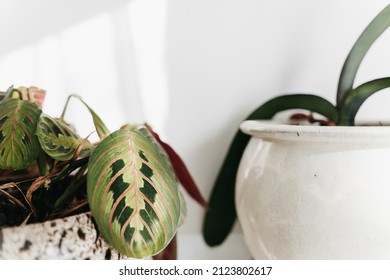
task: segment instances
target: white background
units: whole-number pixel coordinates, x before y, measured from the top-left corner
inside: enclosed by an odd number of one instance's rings
[[[316,93],[334,102],[338,78],[343,62],[354,42],[373,17],[389,3],[384,0],[361,1],[357,0],[147,0],[0,0],[0,90],[5,90],[11,85],[37,86],[48,90],[44,111],[54,116],[60,115],[67,94],[78,93],[99,114],[113,131],[123,124],[147,121],[183,157],[199,186],[203,195],[207,198],[228,146],[240,122],[254,109],[268,99],[282,93]],[[213,249],[206,246],[200,234],[205,211],[188,198],[188,219],[179,232],[179,259],[250,259],[238,225],[224,245]],[[357,83],[390,75],[390,35],[387,31],[368,53],[358,74]],[[359,114],[359,118],[388,120],[389,92],[383,91],[365,104]],[[73,101],[66,117],[68,121],[75,123],[81,135],[86,136],[94,129],[85,109]]]
[[[314,279],[318,280],[339,279],[365,279],[386,280],[390,278],[389,261],[351,261],[347,260],[341,261],[329,260],[315,261],[307,261],[297,260],[293,261],[233,260],[204,260],[154,261],[135,260],[131,261],[95,261],[91,262],[81,261],[23,261],[23,269],[20,269],[21,261],[3,260],[0,264],[1,273],[9,278],[22,279],[37,275],[41,280],[52,280],[54,274],[57,280],[66,280],[78,277],[82,279],[136,279],[145,279],[149,280],[162,279],[195,279],[200,280],[219,279],[230,280],[245,279],[249,280],[256,279],[279,280],[291,279],[308,280]],[[233,269],[229,270],[231,275],[218,275],[221,270],[226,272],[228,268],[250,268],[245,271],[258,271],[260,275],[255,272],[250,275],[241,275],[232,273]],[[120,275],[121,269],[123,274],[126,268],[127,275]]]
[[[37,275],[41,280],[52,280],[54,274],[57,280],[66,280],[78,277],[82,279],[138,279],[154,280],[159,279],[195,279],[199,280],[219,279],[230,280],[245,279],[249,280],[256,279],[279,280],[291,279],[308,280],[314,279],[318,280],[339,279],[368,279],[385,280],[389,279],[389,261],[310,261],[277,261],[229,260],[194,260],[188,261],[184,260],[174,261],[143,261],[139,260],[129,261],[100,261],[88,262],[81,260],[77,261],[23,261],[23,269],[20,269],[21,261],[0,261],[0,268],[3,276],[16,279],[21,279]],[[226,271],[226,267],[247,267],[260,268],[256,271],[270,275],[218,275],[218,268],[222,268],[222,271]],[[120,275],[120,270],[125,271],[126,267],[128,275]],[[216,268],[217,275],[212,275]],[[169,271],[174,275],[166,275]],[[156,271],[162,273],[157,275]],[[134,274],[138,270],[138,275]]]

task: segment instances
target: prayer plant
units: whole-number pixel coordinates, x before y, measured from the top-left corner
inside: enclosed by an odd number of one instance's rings
[[[328,125],[351,126],[355,125],[355,116],[365,100],[375,93],[390,86],[390,77],[376,79],[354,87],[354,80],[359,67],[366,53],[379,36],[390,26],[390,4],[378,14],[362,33],[351,50],[345,61],[339,78],[336,103],[335,105],[319,96],[308,94],[291,94],[279,96],[266,102],[251,113],[245,120],[266,119],[271,119],[279,112],[292,109],[302,109],[322,115],[326,120],[316,120],[311,113],[307,115],[301,114],[294,114],[292,118],[301,119],[303,118],[311,122],[317,122],[321,125]],[[221,244],[229,234],[236,219],[236,214],[234,196],[235,180],[241,157],[249,140],[250,136],[238,131],[233,139],[213,187],[208,209],[205,217],[203,231],[204,239],[208,245],[213,246]]]
[[[175,237],[178,227],[184,221],[186,212],[185,202],[179,188],[179,181],[193,198],[204,206],[206,205],[184,163],[171,147],[162,141],[156,133],[147,125],[126,125],[112,134],[97,114],[78,95],[72,95],[68,98],[62,115],[58,118],[54,118],[42,112],[42,103],[46,92],[35,87],[10,87],[7,91],[0,93],[0,227],[22,225],[27,223],[40,222],[81,212],[90,211],[98,227],[99,231],[110,244],[121,253],[134,258],[150,257],[168,259],[175,258]],[[81,101],[91,114],[96,131],[100,139],[97,143],[92,143],[86,138],[81,138],[76,132],[73,126],[65,121],[64,116],[69,101],[72,97]]]

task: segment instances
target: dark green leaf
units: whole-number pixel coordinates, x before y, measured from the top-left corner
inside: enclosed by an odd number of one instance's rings
[[[241,158],[245,148],[250,138],[250,136],[238,131],[233,139],[213,187],[211,197],[209,203],[209,210],[206,214],[203,229],[203,235],[207,245],[214,246],[221,244],[230,232],[234,224],[236,217],[235,202],[234,200],[236,175]],[[292,95],[285,95],[272,99],[257,109],[246,118],[246,120],[265,119],[270,119],[277,113],[291,109],[304,109],[321,114],[330,120],[336,122],[338,118],[338,114],[336,108],[326,100],[318,96],[306,94],[296,94]]]
[[[340,110],[340,114],[339,125],[346,125],[353,126],[355,123],[355,117],[358,111],[362,105],[366,100],[368,98],[376,92],[384,89],[390,87],[390,77],[382,78],[367,82],[351,91],[347,94]]]
[[[371,46],[376,40],[390,25],[390,4],[379,13],[367,27],[360,36],[354,45],[349,54],[343,66],[339,80],[337,95],[337,102],[338,106],[341,106],[348,92],[352,90],[356,74],[361,63],[365,55]]]

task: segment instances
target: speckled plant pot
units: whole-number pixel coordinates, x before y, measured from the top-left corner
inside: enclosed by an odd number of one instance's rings
[[[89,213],[84,213],[60,219],[58,219],[37,224],[30,224],[25,226],[6,228],[0,229],[0,259],[25,259],[29,260],[38,259],[130,259],[119,253],[108,244],[98,232],[93,222]]]

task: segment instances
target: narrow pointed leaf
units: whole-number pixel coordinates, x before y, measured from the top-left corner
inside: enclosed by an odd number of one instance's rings
[[[132,257],[139,258],[157,254],[167,246],[177,231],[181,208],[177,182],[168,158],[163,150],[145,128],[133,131],[126,129],[119,130],[106,137],[95,149],[91,156],[88,166],[87,186],[90,209],[101,233],[118,251]]]
[[[94,125],[95,125],[96,130],[100,138],[102,139],[108,135],[110,134],[110,132],[104,123],[101,119],[90,106],[89,106],[82,100],[81,100],[83,104],[87,107],[92,116]]]
[[[370,81],[365,83],[351,91],[347,94],[342,106],[340,109],[340,116],[339,125],[348,125],[353,126],[355,123],[355,118],[358,111],[364,102],[372,95],[378,91],[385,89],[390,87],[390,77],[386,77],[388,78],[383,78]]]
[[[35,134],[38,119],[41,112],[38,108],[37,105],[26,101],[19,100],[11,97],[0,104],[0,168],[5,169],[24,169],[31,165],[37,158],[39,151],[39,143]]]
[[[204,220],[203,231],[203,236],[207,244],[211,246],[215,246],[221,244],[226,238],[230,232],[236,219],[236,214],[234,197],[235,189],[235,183],[237,172],[241,158],[246,146],[251,137],[238,130],[229,148],[213,187],[209,203],[209,207]],[[306,94],[295,94],[293,95],[285,95],[278,97],[272,99],[261,106],[249,115],[245,120],[266,119],[270,119],[277,113],[291,109],[304,109],[321,114],[330,120],[336,122],[338,118],[338,114],[336,108],[326,100],[318,96]]]
[[[171,146],[161,140],[158,134],[153,131],[149,126],[147,126],[150,131],[155,138],[158,142],[165,150],[169,157],[177,177],[180,182],[189,195],[196,201],[205,208],[207,208],[207,203],[201,194],[199,189],[193,178],[190,173],[185,164],[179,155],[175,151]]]
[[[92,145],[88,141],[84,141],[74,130],[70,125],[59,119],[52,118],[46,114],[42,114],[39,119],[36,133],[38,137],[40,144],[42,148],[48,155],[54,159],[61,161],[71,160],[79,146],[83,143],[83,148],[80,154],[81,157],[83,157],[90,153],[92,149]]]
[[[354,81],[359,67],[364,57],[369,49],[376,40],[390,25],[390,5],[388,5],[376,16],[366,28],[360,36],[354,45],[349,54],[344,64],[340,75],[338,88],[337,93],[337,102],[338,106],[341,106],[347,93],[352,90]]]
[[[102,139],[106,137],[106,136],[110,134],[110,132],[104,123],[101,119],[95,112],[79,95],[74,94],[69,96],[67,101],[63,112],[61,118],[62,120],[64,117],[64,115],[70,98],[73,97],[77,98],[80,101],[84,104],[92,116],[94,125],[98,134],[101,140]]]

